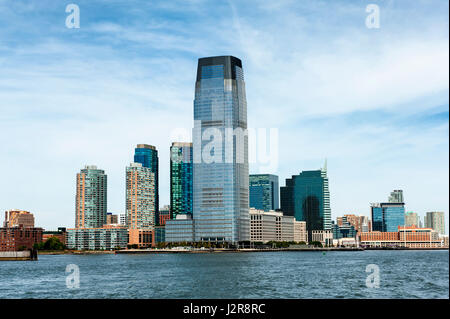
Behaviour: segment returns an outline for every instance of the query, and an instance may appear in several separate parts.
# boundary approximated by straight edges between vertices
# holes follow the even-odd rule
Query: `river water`
[[[240,253],[165,254],[115,255],[40,255],[38,261],[0,261],[0,298],[199,298],[382,298],[449,298],[449,250],[429,251],[373,251],[339,252],[262,252]],[[72,265],[79,270],[79,288],[69,288],[76,285],[75,272],[66,272],[67,265]],[[378,269],[379,287],[375,284]]]

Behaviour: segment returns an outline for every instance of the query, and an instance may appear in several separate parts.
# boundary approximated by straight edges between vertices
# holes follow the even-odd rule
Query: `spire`
[[[324,167],[323,165],[322,172],[324,172],[326,175],[327,171],[327,158],[325,158]]]

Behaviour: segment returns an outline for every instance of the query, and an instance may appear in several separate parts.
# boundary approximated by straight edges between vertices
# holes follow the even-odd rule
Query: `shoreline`
[[[350,248],[322,247],[315,248],[284,248],[256,249],[252,248],[230,249],[151,249],[129,249],[105,251],[73,251],[69,250],[59,251],[38,251],[38,255],[93,255],[116,254],[150,254],[173,253],[188,253],[192,254],[201,253],[243,253],[266,252],[322,252],[345,251],[358,252],[375,250],[398,251],[408,251],[427,250],[431,251],[444,250],[449,250],[449,247],[435,248]]]

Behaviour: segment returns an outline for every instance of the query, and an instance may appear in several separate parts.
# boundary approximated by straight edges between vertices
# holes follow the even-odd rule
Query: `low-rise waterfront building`
[[[153,230],[143,229],[128,229],[128,247],[131,248],[138,248],[140,249],[149,248],[152,246],[153,238]]]
[[[332,227],[333,239],[350,238],[355,238],[357,233],[357,232],[354,226],[349,223],[344,216],[342,222],[341,220],[341,225],[336,224],[332,223]]]
[[[325,246],[329,246],[333,244],[333,234],[331,230],[312,230],[311,242],[321,242],[321,244]]]
[[[364,247],[396,247],[419,248],[439,248],[444,247],[444,240],[440,238],[437,233],[430,228],[419,228],[415,226],[405,227],[400,225],[397,232],[381,232],[377,231],[364,233],[359,234],[360,245]]]
[[[163,243],[166,241],[165,236],[165,226],[155,226],[154,231],[153,242],[153,246],[155,246],[159,243]]]
[[[16,251],[24,249],[29,249],[33,248],[34,244],[42,242],[42,236],[43,230],[42,228],[28,227],[23,227],[21,224],[20,226],[10,227],[4,227],[0,228],[0,251]]]
[[[250,208],[250,241],[255,242],[261,242],[265,243],[269,241],[294,241],[294,224],[295,220],[294,216],[284,216],[282,212],[273,210],[267,211]]]
[[[165,226],[165,242],[194,242],[194,221],[190,214],[180,214],[176,216],[176,219],[171,220],[167,220]]]
[[[339,239],[333,239],[333,246],[338,247],[358,247],[359,245],[357,238],[341,238]]]
[[[67,246],[69,249],[84,250],[111,250],[119,248],[122,249],[127,247],[128,239],[128,231],[126,226],[118,225],[106,225],[101,228],[75,228],[67,230]]]

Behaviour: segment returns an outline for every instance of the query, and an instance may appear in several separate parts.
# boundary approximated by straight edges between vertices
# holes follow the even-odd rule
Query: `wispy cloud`
[[[366,1],[244,1],[211,2],[207,1],[78,1],[81,13],[81,28],[76,30],[65,28],[65,4],[51,1],[0,1],[0,134],[2,178],[0,185],[0,209],[22,208],[34,211],[39,224],[46,227],[72,226],[74,217],[75,173],[85,164],[95,164],[106,170],[109,177],[109,211],[124,212],[124,167],[131,161],[134,145],[143,142],[156,145],[160,151],[161,203],[168,203],[169,154],[170,132],[179,127],[192,128],[193,98],[197,57],[230,54],[243,59],[248,103],[249,125],[253,127],[278,127],[280,134],[279,174],[281,186],[285,178],[302,170],[319,168],[328,156],[333,216],[350,211],[367,214],[369,202],[384,200],[391,189],[404,187],[408,208],[422,214],[427,210],[444,210],[448,208],[448,175],[448,2],[379,1],[381,12],[381,28],[376,30],[364,27]]]

